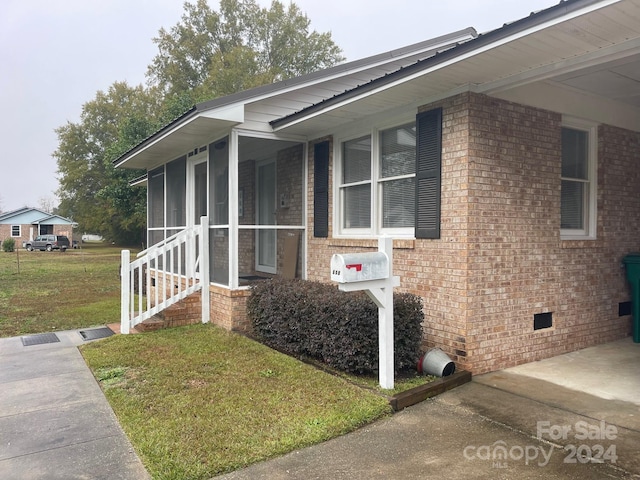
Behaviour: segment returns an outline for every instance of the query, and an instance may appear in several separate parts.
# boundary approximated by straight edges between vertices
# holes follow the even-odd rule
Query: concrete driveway
[[[224,480],[287,479],[421,479],[435,478],[458,479],[480,478],[493,479],[571,479],[640,478],[640,376],[635,372],[640,358],[640,345],[632,344],[631,338],[518,367],[475,377],[472,382],[402,411],[392,417],[345,436],[219,477]]]

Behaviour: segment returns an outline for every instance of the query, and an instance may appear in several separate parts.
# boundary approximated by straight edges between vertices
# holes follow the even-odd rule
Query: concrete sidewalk
[[[76,346],[87,342],[79,331],[55,332],[58,342],[24,346],[22,339],[33,340],[32,336],[0,339],[0,479],[7,480],[40,479],[106,479],[149,479],[148,475],[123,432],[111,408]],[[90,334],[92,329],[83,329]]]

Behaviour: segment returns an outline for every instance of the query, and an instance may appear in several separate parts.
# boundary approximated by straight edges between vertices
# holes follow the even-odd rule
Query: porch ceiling
[[[483,44],[481,40],[501,31],[491,32],[461,46],[438,59],[427,60],[422,68],[408,69],[383,82],[374,82],[341,98],[335,98],[325,106],[274,125],[276,129],[302,135],[317,135],[371,114],[403,107],[413,107],[469,90],[607,123],[640,131],[640,3],[636,0],[623,0],[618,2],[597,2],[576,12],[568,11],[561,21],[541,23]]]
[[[203,146],[225,134],[229,128],[241,123],[242,119],[218,118],[212,118],[202,114],[196,114],[190,121],[176,125],[174,128],[168,128],[160,135],[152,137],[152,141],[146,143],[133,150],[131,154],[121,160],[117,165],[129,168],[146,169],[150,170],[171,160],[178,158],[196,147]]]

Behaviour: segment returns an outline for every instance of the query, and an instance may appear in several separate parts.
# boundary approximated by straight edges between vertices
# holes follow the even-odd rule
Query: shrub
[[[363,292],[349,293],[341,292],[333,285],[301,280],[274,279],[254,284],[246,307],[255,335],[268,346],[295,356],[307,356],[321,361],[332,367],[351,373],[370,374],[378,371],[378,309],[372,300]],[[420,354],[423,314],[421,297],[409,294],[394,294],[394,368],[398,371],[414,368]]]
[[[2,243],[2,250],[5,252],[14,252],[15,250],[15,240],[12,238],[6,238]]]

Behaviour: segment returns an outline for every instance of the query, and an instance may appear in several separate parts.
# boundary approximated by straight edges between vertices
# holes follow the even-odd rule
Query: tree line
[[[130,181],[147,172],[113,168],[113,161],[162,127],[181,115],[197,103],[330,67],[344,60],[341,49],[333,42],[330,33],[319,33],[310,29],[310,19],[292,2],[286,6],[278,0],[273,0],[269,8],[259,6],[256,0],[221,0],[217,11],[211,8],[206,0],[198,0],[194,3],[185,2],[181,20],[168,30],[161,28],[153,41],[159,50],[146,69],[146,85],[132,86],[116,80],[106,91],[98,91],[93,99],[83,105],[79,122],[69,122],[56,129],[58,147],[54,153],[57,163],[59,178],[58,196],[61,200],[56,212],[77,222],[80,230],[100,234],[109,240],[124,245],[135,245],[144,242],[146,229],[146,189],[139,187],[130,187]]]

